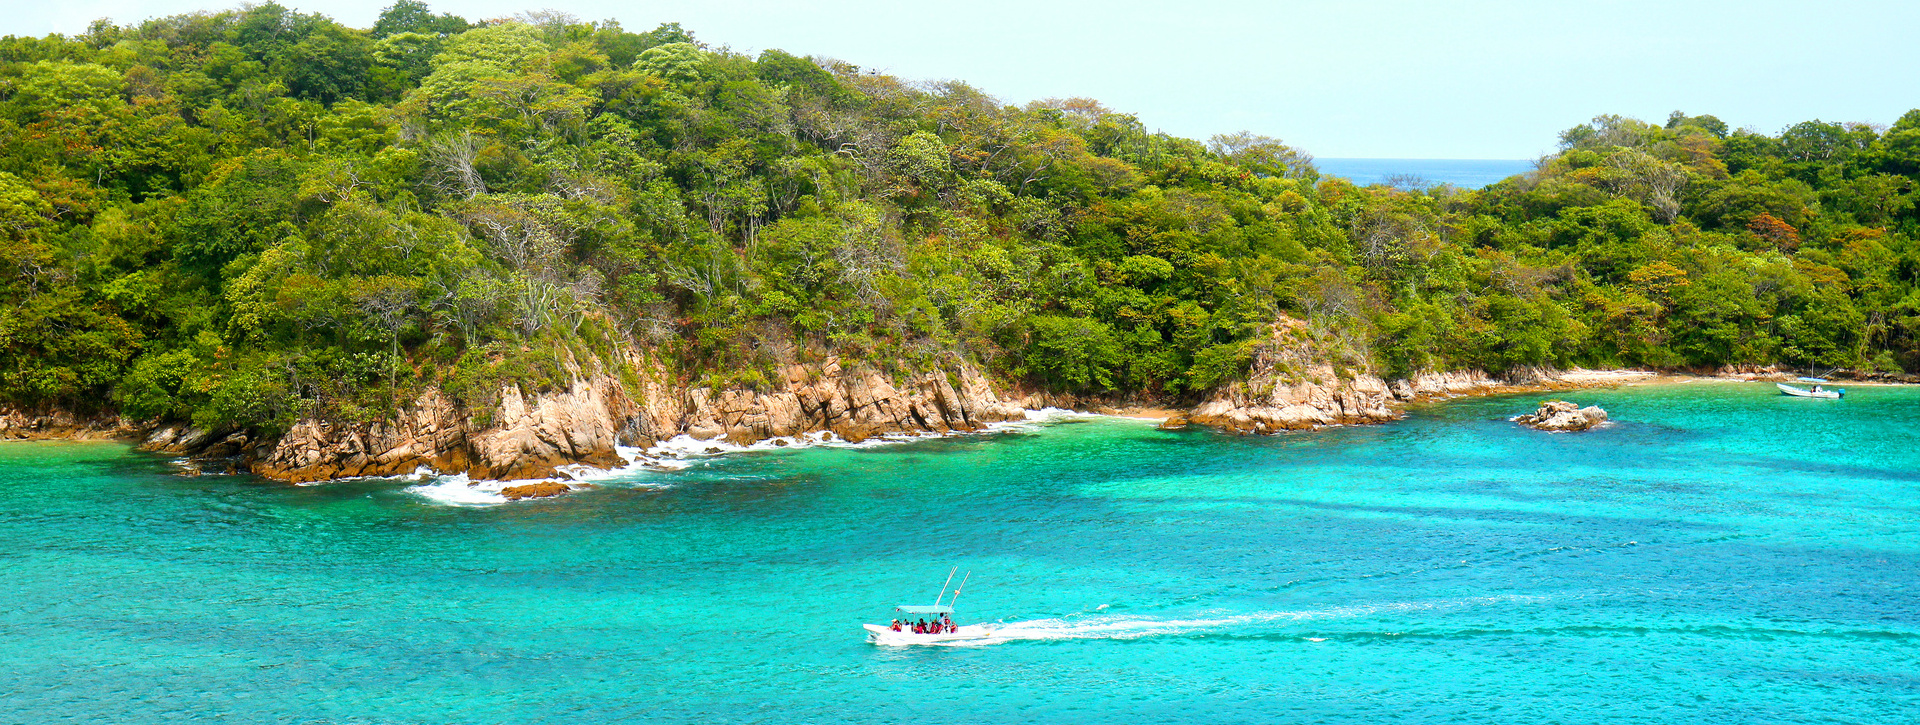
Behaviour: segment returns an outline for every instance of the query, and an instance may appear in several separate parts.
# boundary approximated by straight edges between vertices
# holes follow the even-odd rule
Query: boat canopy
[[[1831,382],[1827,379],[1814,377],[1799,377],[1796,379],[1800,382],[1815,383],[1826,383]]]
[[[895,607],[896,611],[912,615],[946,614],[950,614],[954,611],[950,606],[930,605],[900,605]]]

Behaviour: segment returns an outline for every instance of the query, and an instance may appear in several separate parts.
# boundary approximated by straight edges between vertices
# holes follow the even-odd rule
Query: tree
[[[1261,175],[1275,177],[1299,176],[1311,171],[1312,156],[1288,146],[1276,138],[1256,135],[1244,131],[1238,133],[1213,136],[1209,142],[1209,150],[1235,165]]]
[[[705,53],[690,42],[676,42],[653,47],[641,53],[635,63],[635,70],[678,84],[690,84],[701,79],[701,69],[706,59]]]
[[[1104,391],[1114,388],[1114,372],[1123,362],[1121,348],[1112,329],[1102,322],[1080,318],[1056,315],[1037,315],[1030,319],[1032,339],[1027,352],[1027,367],[1048,382],[1076,391]]]
[[[451,14],[433,14],[426,3],[415,0],[400,0],[383,10],[370,33],[371,38],[378,40],[406,33],[414,33],[430,36],[448,37],[462,33],[472,27],[466,20]]]
[[[367,316],[388,334],[391,345],[391,357],[388,367],[389,389],[397,392],[396,381],[397,370],[402,363],[399,347],[399,332],[409,321],[409,313],[418,303],[419,284],[415,280],[392,276],[381,276],[363,281],[356,293],[356,303]]]

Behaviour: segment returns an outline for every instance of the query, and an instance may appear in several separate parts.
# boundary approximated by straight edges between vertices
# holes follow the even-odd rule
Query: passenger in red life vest
[[[902,631],[902,626],[900,620],[895,619],[891,621],[890,629],[893,631],[898,632]]]

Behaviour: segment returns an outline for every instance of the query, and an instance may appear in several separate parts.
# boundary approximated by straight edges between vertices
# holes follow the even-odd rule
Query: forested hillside
[[[1888,127],[1808,121],[1773,136],[1678,112],[1661,125],[1608,116],[1570,130],[1537,171],[1481,190],[1363,187],[1316,174],[1309,156],[1268,137],[1240,133],[1203,142],[1154,133],[1136,117],[1081,98],[1011,106],[961,82],[915,83],[835,60],[770,50],[753,57],[702,41],[673,23],[643,33],[547,13],[475,23],[402,0],[365,31],[271,5],[91,28],[84,36],[0,39],[0,403],[29,409],[112,410],[131,416],[282,429],[301,416],[372,421],[429,385],[478,410],[508,381],[532,390],[561,383],[582,360],[631,374],[626,349],[644,350],[686,382],[767,387],[782,364],[832,355],[906,373],[969,360],[1003,379],[1068,393],[1136,392],[1178,399],[1244,374],[1254,338],[1282,313],[1305,320],[1326,340],[1391,376],[1427,369],[1769,363],[1895,371],[1920,364],[1919,110]]]

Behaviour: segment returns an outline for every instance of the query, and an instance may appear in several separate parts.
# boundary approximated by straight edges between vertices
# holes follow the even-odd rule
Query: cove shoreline
[[[715,436],[703,440],[682,432],[674,441],[703,455],[764,449],[805,436],[819,444],[846,445],[995,430],[1001,422],[1016,423],[1043,409],[1139,419],[1174,429],[1189,424],[1240,434],[1276,433],[1285,430],[1312,430],[1327,426],[1385,424],[1404,417],[1407,406],[1462,397],[1550,392],[1625,385],[1655,385],[1700,382],[1748,382],[1791,379],[1776,369],[1724,369],[1708,376],[1691,372],[1621,369],[1529,370],[1500,379],[1473,371],[1429,374],[1391,382],[1348,379],[1310,368],[1302,378],[1269,390],[1260,400],[1234,399],[1231,390],[1189,408],[1154,402],[1130,403],[1040,394],[1012,395],[993,400],[992,416],[978,415],[978,422],[957,415],[954,424],[910,430],[894,430],[821,427],[796,434],[744,440]],[[161,421],[135,421],[117,416],[78,416],[64,410],[33,416],[14,411],[0,412],[0,440],[119,440],[152,452],[180,454],[181,474],[261,472],[240,454],[251,444],[257,449],[268,441],[254,441],[245,431],[219,436],[213,432],[195,433]],[[605,455],[552,460],[550,469],[516,477],[474,476],[472,471],[420,463],[398,470],[358,471],[288,482],[309,483],[356,478],[406,476],[428,471],[440,476],[465,475],[470,485],[506,489],[510,483],[588,485],[592,471],[606,472],[643,464],[630,451],[651,449],[668,441],[648,439],[648,446],[610,445]],[[566,493],[566,489],[545,485],[522,492],[531,498]],[[969,392],[987,396],[983,379],[976,376]],[[1859,385],[1901,385],[1874,381],[1847,381]],[[155,440],[169,437],[172,445],[155,445]],[[1315,381],[1315,373],[1329,376]],[[202,440],[181,440],[190,435]]]

